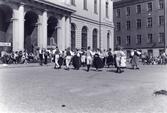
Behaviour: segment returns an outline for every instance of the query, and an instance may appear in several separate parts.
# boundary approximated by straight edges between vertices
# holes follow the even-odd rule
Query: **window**
[[[159,26],[164,25],[165,21],[164,16],[159,16],[159,25],[161,25]]]
[[[119,19],[120,15],[120,9],[117,9],[116,13],[116,17],[118,17]]]
[[[75,24],[72,23],[71,26],[71,49],[74,50],[75,49],[75,45],[77,44],[75,44],[76,36],[76,31]]]
[[[80,46],[84,49],[87,49],[87,27],[85,25],[82,29],[82,43],[81,41],[82,46]]]
[[[159,33],[159,43],[164,43],[165,39],[164,41],[165,37],[165,33]]]
[[[148,5],[148,11],[151,12],[152,10],[152,2],[150,2],[146,5]]]
[[[88,10],[87,7],[87,0],[83,0],[83,8],[84,10]]]
[[[148,51],[148,56],[153,56],[153,50],[151,49],[149,50]]]
[[[126,53],[127,58],[130,58],[131,56],[131,50],[127,50],[127,55]]]
[[[126,15],[129,16],[130,16],[130,7],[127,7],[126,10]]]
[[[106,18],[109,18],[109,4],[110,3],[106,2]]]
[[[97,14],[97,0],[94,0],[94,13]]]
[[[148,17],[150,18],[147,18],[147,27],[150,28],[152,27],[152,17]]]
[[[121,45],[121,37],[119,35],[116,39],[116,45]]]
[[[110,33],[107,33],[107,50],[109,50],[110,46]]]
[[[117,22],[117,31],[120,31],[121,29],[121,23],[119,22]]]
[[[148,34],[148,43],[153,43],[153,36],[152,38],[153,35],[152,34]]]
[[[141,29],[141,19],[137,19],[137,29]]]
[[[141,5],[137,5],[136,13],[139,14],[141,14]]]
[[[141,45],[141,35],[137,35],[136,43],[137,45]]]
[[[127,36],[126,41],[126,45],[130,45],[131,43],[131,37],[129,36]]]
[[[159,0],[159,8],[162,9],[164,8],[164,0]]]
[[[160,49],[159,51],[159,55],[161,55],[166,51],[164,49]]]
[[[93,32],[93,50],[96,50],[97,48],[97,36],[98,34],[97,29],[94,29]]]
[[[127,21],[127,30],[130,30],[131,29],[131,25],[130,21]]]
[[[71,5],[75,6],[75,0],[71,0]]]

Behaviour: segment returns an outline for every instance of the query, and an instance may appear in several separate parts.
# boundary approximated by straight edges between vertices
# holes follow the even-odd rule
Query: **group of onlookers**
[[[164,51],[163,53],[156,57],[152,55],[148,55],[145,53],[141,55],[141,61],[143,65],[166,65],[167,63],[167,53],[166,55]]]
[[[37,56],[33,54],[35,53],[27,53],[27,51],[17,51],[10,53],[8,53],[4,51],[3,52],[2,50],[0,59],[1,63],[8,64],[20,64],[27,63],[25,64],[30,63],[38,62],[37,61]]]

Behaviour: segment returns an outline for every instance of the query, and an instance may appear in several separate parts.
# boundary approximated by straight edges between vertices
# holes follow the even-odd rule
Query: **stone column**
[[[38,47],[43,48],[47,48],[47,21],[48,19],[47,14],[47,10],[45,10],[42,15],[39,15],[38,26]]]
[[[39,48],[42,48],[42,36],[43,38],[42,29],[42,15],[39,15],[38,19],[39,17],[38,22],[38,32],[37,30],[38,34],[38,39],[37,37],[38,41],[37,44]]]
[[[68,16],[66,19],[66,35],[65,44],[65,48],[71,47],[71,25],[70,18]]]
[[[43,39],[42,37],[43,43],[43,45],[42,43],[43,48],[47,48],[47,19],[48,21],[47,13],[46,9],[43,13],[43,18],[42,27]]]
[[[18,15],[17,10],[14,9],[13,12],[12,23],[13,21],[13,51],[18,51],[19,49],[19,36],[18,33],[19,35],[18,31],[19,27],[18,26],[18,17],[17,19]]]
[[[13,19],[12,17],[13,25],[13,50],[16,51],[24,50],[24,5],[25,4],[21,3],[18,9],[13,9]]]
[[[18,8],[19,13],[18,11],[19,15],[19,20],[18,18],[19,24],[19,30],[18,28],[19,32],[18,30],[19,34],[19,48],[17,49],[22,50],[24,50],[24,3],[21,3],[19,9]]]
[[[58,20],[57,34],[58,38],[57,36],[57,44],[60,50],[64,50],[65,48],[65,36],[66,32],[65,31],[66,26],[65,21],[65,17],[62,17],[62,18]]]

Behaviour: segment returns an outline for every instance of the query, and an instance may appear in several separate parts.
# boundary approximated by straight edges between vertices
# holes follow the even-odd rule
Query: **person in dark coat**
[[[109,49],[107,59],[107,65],[109,69],[110,65],[113,65],[114,63],[114,59],[113,55],[111,51],[111,49]]]
[[[39,56],[40,64],[42,67],[43,63],[43,49],[39,49]]]
[[[134,49],[131,53],[131,57],[132,57],[131,61],[132,69],[139,69],[138,64],[138,57],[139,57],[141,53],[139,51],[135,50]]]
[[[93,63],[93,64],[96,69],[97,72],[99,68],[103,68],[104,66],[103,60],[100,58],[100,52],[97,51],[94,56]]]
[[[81,59],[79,51],[78,53],[78,48],[75,53],[75,54],[72,59],[72,63],[74,67],[74,69],[79,70],[79,69],[81,65]]]
[[[48,62],[48,58],[49,54],[46,50],[45,48],[44,53],[44,63],[46,66]]]
[[[60,52],[60,55],[58,60],[59,68],[60,70],[62,65],[63,65],[64,61],[64,52]]]

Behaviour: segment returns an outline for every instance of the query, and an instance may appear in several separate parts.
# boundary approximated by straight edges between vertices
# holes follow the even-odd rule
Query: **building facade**
[[[0,51],[4,50],[8,51],[11,50],[15,51],[26,50],[29,52],[33,52],[37,48],[51,48],[57,46],[62,50],[66,49],[67,47],[71,47],[72,49],[77,48],[87,48],[88,45],[95,49],[98,48],[105,49],[109,48],[113,48],[113,11],[113,2],[108,0],[90,0],[92,1],[84,0],[0,0]]]
[[[115,33],[114,40],[115,44],[115,48],[119,45],[123,47],[127,52],[128,57],[130,54],[131,49],[138,49],[142,51],[142,53],[147,53],[148,55],[159,56],[165,50],[167,37],[165,33],[166,23],[166,17],[165,19],[166,13],[165,15],[166,9],[166,0],[120,0],[122,1],[115,2],[114,5],[114,15]]]
[[[98,48],[103,49],[113,48],[114,46],[113,42],[114,42],[113,38],[114,34],[113,19],[113,1],[109,0],[70,0],[74,2],[72,4],[71,2],[72,8],[76,9],[76,12],[72,14],[71,18],[72,28],[74,28],[76,32],[75,37],[73,37],[71,38],[76,40],[71,41],[76,43],[71,43],[71,46],[74,47],[81,48],[85,48],[86,46],[90,46],[94,49]]]

